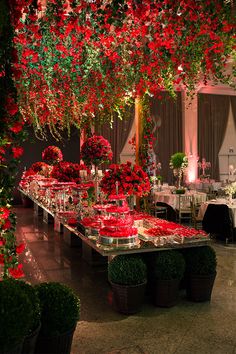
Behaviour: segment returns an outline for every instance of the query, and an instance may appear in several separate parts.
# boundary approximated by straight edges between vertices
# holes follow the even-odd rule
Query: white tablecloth
[[[236,227],[236,200],[232,200],[234,201],[231,203],[227,200],[222,198],[223,199],[210,200],[201,204],[198,215],[199,218],[203,219],[204,215],[209,204],[224,204],[228,206],[231,210],[233,219],[233,226]]]
[[[154,192],[154,202],[163,202],[168,204],[174,208],[175,209],[177,209],[179,205],[179,194],[173,194],[169,191],[162,191],[158,192]],[[207,194],[202,192],[193,191],[189,191],[184,194],[185,195],[187,195],[194,196],[194,197],[199,203],[201,202],[205,202],[207,197]]]

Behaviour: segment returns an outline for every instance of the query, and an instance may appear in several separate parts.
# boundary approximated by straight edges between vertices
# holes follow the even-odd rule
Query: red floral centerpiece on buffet
[[[118,187],[118,193],[121,194],[121,193],[131,195],[143,196],[147,195],[150,191],[150,185],[149,178],[146,172],[144,172],[142,168],[136,164],[132,165],[130,161],[125,164],[114,164],[110,165],[109,170],[106,171],[100,183],[100,186],[103,192],[107,194],[116,194]]]
[[[56,164],[63,160],[63,155],[60,149],[56,146],[49,146],[43,150],[42,155],[42,160],[51,165],[55,165]]]
[[[52,167],[44,162],[38,161],[40,162],[36,162],[31,165],[30,169],[36,173],[46,177],[50,177],[51,171],[51,169]]]
[[[80,183],[81,181],[80,171],[82,170],[86,170],[88,175],[89,173],[90,175],[90,170],[86,168],[87,167],[83,164],[71,163],[73,162],[60,161],[57,165],[53,166],[53,171],[52,169],[51,177],[55,178],[60,182],[71,182]]]
[[[87,139],[83,144],[81,148],[81,157],[85,164],[88,166],[94,165],[97,166],[103,163],[108,163],[111,161],[113,154],[112,152],[110,143],[104,137],[100,136],[93,135],[93,136]]]

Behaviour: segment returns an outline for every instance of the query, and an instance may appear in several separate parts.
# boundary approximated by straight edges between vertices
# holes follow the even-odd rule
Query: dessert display
[[[114,204],[107,205],[105,213],[106,214],[102,222],[103,226],[99,229],[99,235],[97,243],[99,247],[100,246],[111,248],[130,248],[139,246],[138,229],[133,226],[133,218],[130,213],[130,209],[126,201],[126,196],[122,195],[109,196],[109,201]]]

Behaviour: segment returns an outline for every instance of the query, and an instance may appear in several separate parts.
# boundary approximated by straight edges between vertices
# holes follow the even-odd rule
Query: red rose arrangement
[[[139,166],[135,164],[133,166],[129,161],[125,164],[114,164],[110,165],[109,170],[105,172],[105,173],[100,183],[100,186],[103,192],[107,194],[116,194],[116,182],[118,182],[118,194],[124,194],[142,196],[148,195],[150,191],[150,185],[149,178],[146,172]]]
[[[81,170],[87,170],[88,175],[91,171],[87,169],[85,165],[81,164],[82,165],[75,163],[70,162],[62,161],[57,164],[58,165],[53,166],[53,169],[51,173],[51,177],[55,178],[60,182],[72,182],[79,183],[81,182],[80,171]]]
[[[48,164],[53,165],[58,163],[63,160],[63,155],[60,149],[61,148],[59,148],[55,146],[49,146],[43,150],[42,155],[42,160],[47,162]]]
[[[31,165],[30,169],[36,173],[42,175],[46,177],[50,177],[51,170],[51,166],[47,164],[44,162],[36,162]]]
[[[104,137],[100,136],[93,135],[93,136],[87,139],[83,144],[81,148],[81,157],[85,164],[89,166],[93,165],[97,166],[103,163],[109,163],[111,160],[113,155],[110,144]]]

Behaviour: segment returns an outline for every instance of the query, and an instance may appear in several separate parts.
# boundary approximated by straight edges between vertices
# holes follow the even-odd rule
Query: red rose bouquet
[[[116,182],[118,182],[118,193],[121,194],[121,193],[131,195],[143,196],[147,195],[150,191],[150,185],[149,178],[147,174],[141,167],[137,165],[132,165],[129,161],[125,164],[114,164],[110,165],[109,170],[105,172],[105,173],[100,183],[100,186],[103,192],[107,194],[116,194],[117,189],[116,186]]]
[[[42,175],[46,177],[50,177],[51,169],[52,167],[49,165],[43,162],[36,162],[31,165],[30,169],[36,173]]]
[[[88,175],[91,171],[87,169],[85,165],[81,164],[82,165],[75,163],[70,162],[62,161],[57,164],[58,165],[53,166],[53,171],[52,169],[51,177],[55,178],[60,182],[72,182],[79,183],[81,182],[80,171],[81,170],[87,170]]]
[[[88,165],[93,165],[97,166],[102,163],[109,163],[111,160],[113,155],[110,144],[104,137],[100,136],[93,135],[93,136],[87,139],[83,144],[81,148],[81,157],[85,164]]]
[[[53,165],[58,163],[63,160],[63,155],[60,149],[61,148],[59,148],[55,146],[49,146],[43,150],[42,155],[42,160],[47,162],[48,164]]]

